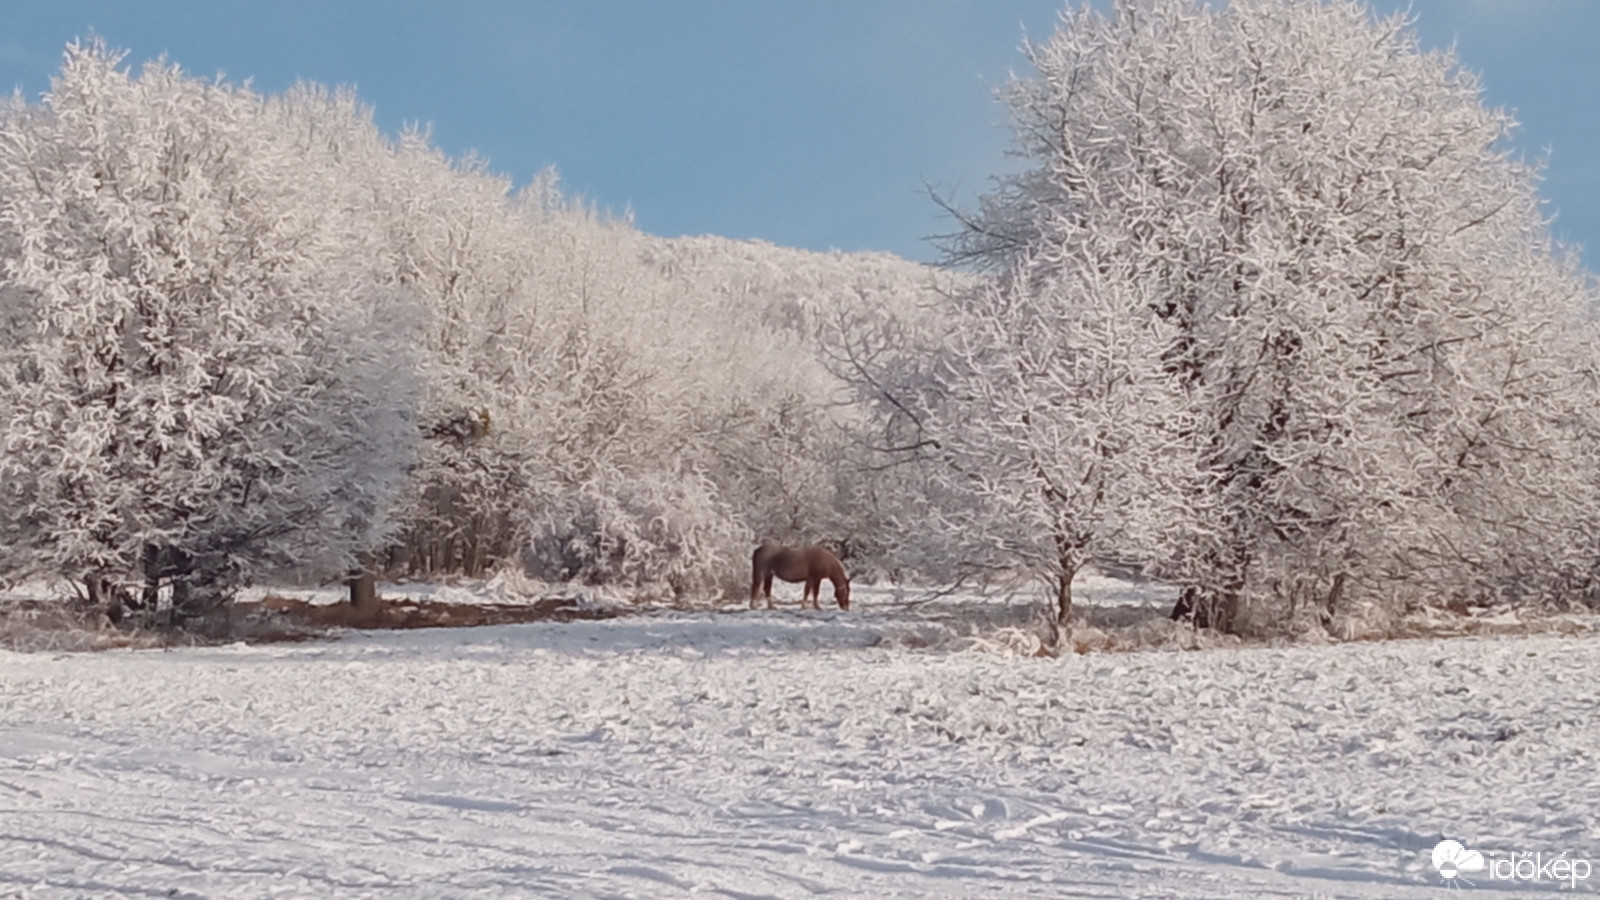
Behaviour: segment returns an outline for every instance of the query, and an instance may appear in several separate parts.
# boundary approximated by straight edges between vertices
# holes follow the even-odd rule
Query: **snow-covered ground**
[[[1446,836],[1501,863],[1513,852],[1541,853],[1546,877],[1521,882],[1466,872],[1463,891],[1528,896],[1557,890],[1548,859],[1600,860],[1600,636],[1499,638],[1029,658],[904,639],[930,621],[930,605],[863,590],[853,611],[660,612],[600,621],[452,630],[352,633],[335,642],[82,654],[0,654],[0,898],[115,897],[918,897],[1435,897],[1448,893],[1428,854]],[[1599,877],[1577,882],[1576,893],[1594,892]]]

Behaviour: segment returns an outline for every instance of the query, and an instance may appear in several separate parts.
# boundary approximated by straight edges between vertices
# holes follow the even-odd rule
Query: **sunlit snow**
[[[1486,854],[1539,851],[1598,857],[1595,672],[1600,666],[1600,636],[1534,637],[1031,658],[906,639],[939,626],[952,607],[863,588],[855,611],[662,612],[597,621],[448,630],[354,633],[330,642],[86,654],[0,654],[0,897],[798,897],[1436,897],[1445,888],[1429,854],[1444,837]],[[1477,877],[1478,892],[1519,886]]]

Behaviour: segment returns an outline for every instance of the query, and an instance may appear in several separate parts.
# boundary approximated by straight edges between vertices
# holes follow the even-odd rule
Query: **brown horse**
[[[832,552],[821,546],[798,548],[769,544],[763,544],[755,550],[752,559],[752,581],[749,606],[755,609],[759,593],[764,593],[768,610],[774,608],[771,593],[774,576],[790,583],[805,581],[805,590],[802,600],[802,609],[809,599],[811,608],[820,609],[818,601],[821,581],[825,578],[832,583],[836,602],[841,610],[849,610],[850,583],[839,560]]]

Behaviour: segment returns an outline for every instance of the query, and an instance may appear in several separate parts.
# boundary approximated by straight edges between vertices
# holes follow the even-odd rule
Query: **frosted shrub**
[[[531,526],[532,537],[526,559],[531,575],[549,581],[573,580],[645,590],[665,588],[675,598],[714,594],[727,582],[727,572],[743,572],[752,535],[736,523],[707,480],[694,474],[633,476],[609,473],[566,494],[551,497],[536,510]]]

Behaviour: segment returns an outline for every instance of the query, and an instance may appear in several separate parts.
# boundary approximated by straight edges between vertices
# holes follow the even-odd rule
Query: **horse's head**
[[[842,610],[848,611],[849,607],[850,587],[850,581],[847,579],[835,587],[834,595],[839,607]]]

